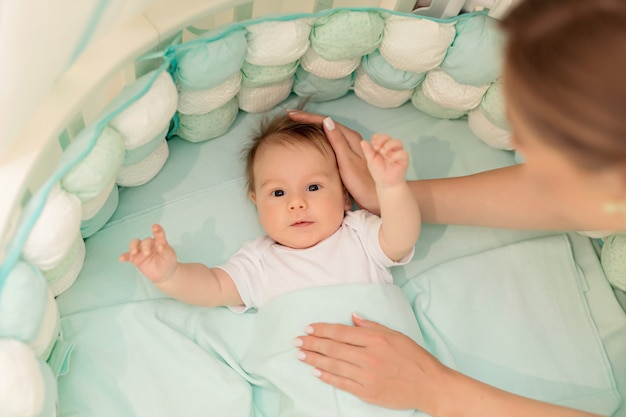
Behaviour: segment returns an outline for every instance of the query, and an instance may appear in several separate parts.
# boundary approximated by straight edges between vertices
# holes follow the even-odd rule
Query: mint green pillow
[[[76,164],[61,180],[61,185],[64,190],[77,196],[83,202],[90,200],[99,194],[109,183],[115,179],[117,172],[123,163],[125,151],[124,140],[118,132],[109,126],[105,126],[98,138],[93,148],[86,157]],[[88,146],[95,132],[94,127],[88,127],[82,131],[70,145],[65,150],[60,159],[61,166],[77,158]]]
[[[468,112],[448,108],[439,104],[434,102],[424,95],[422,89],[418,87],[413,93],[411,98],[411,102],[416,109],[430,116],[445,119],[457,119],[465,115]]]
[[[162,141],[166,138],[169,128],[169,123],[163,130],[152,139],[146,143],[134,149],[126,149],[122,166],[127,166],[135,164],[142,161],[158,148]]]
[[[378,11],[357,11],[341,10],[334,13],[320,17],[314,21],[310,35],[311,47],[322,57],[328,60],[338,60],[359,58],[374,51],[382,40],[384,28],[384,17]]]
[[[22,261],[18,261],[10,272],[0,293],[0,338],[13,338],[29,344],[37,337],[42,325],[45,309],[48,303],[48,288],[45,279],[37,267]]]
[[[501,81],[499,79],[492,83],[483,97],[479,106],[481,111],[489,121],[501,129],[510,130],[510,128],[507,120],[503,89]]]
[[[459,83],[477,86],[487,85],[495,80],[501,73],[502,51],[505,39],[503,33],[498,27],[497,20],[481,13],[466,17],[461,17],[456,24],[456,38],[448,49],[446,56],[440,66],[442,70],[446,72]]]
[[[415,88],[425,77],[426,73],[418,73],[405,71],[394,68],[380,53],[378,49],[373,52],[363,57],[361,63],[362,67],[374,82],[386,88],[394,90],[407,90]]]
[[[272,66],[263,66],[251,64],[247,61],[244,61],[241,71],[243,76],[242,79],[242,85],[248,87],[260,87],[277,83],[285,80],[291,77],[296,71],[298,67],[298,60],[284,65]]]
[[[237,116],[239,109],[237,95],[227,103],[219,108],[208,113],[196,115],[191,115],[179,114],[179,128],[176,134],[183,139],[192,142],[198,142],[208,140],[222,135],[227,132]]]
[[[119,191],[117,185],[114,185],[105,203],[102,207],[93,217],[82,220],[80,228],[81,234],[83,238],[87,238],[95,233],[103,227],[113,215],[119,203]]]
[[[178,45],[175,49],[177,64],[174,76],[177,83],[184,89],[195,90],[209,89],[223,83],[241,69],[247,50],[246,30],[242,29],[234,31],[223,37],[213,41],[201,41],[202,37],[190,42]],[[205,38],[213,36],[213,32],[209,32],[203,36]]]
[[[626,234],[621,233],[612,235],[605,239],[601,254],[601,263],[608,280],[614,287],[623,291],[626,291]]]
[[[85,258],[86,250],[82,235],[78,234],[69,250],[59,264],[52,269],[46,271],[42,271],[43,276],[45,277],[52,292],[56,295],[60,294],[69,288],[73,284],[82,268]]]
[[[320,102],[333,100],[341,97],[348,93],[354,81],[354,72],[344,77],[336,79],[330,79],[322,78],[308,72],[301,67],[296,70],[293,91],[299,96],[308,98],[313,102]]]

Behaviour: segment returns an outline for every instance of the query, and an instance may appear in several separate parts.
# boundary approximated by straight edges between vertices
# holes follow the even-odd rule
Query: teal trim
[[[65,150],[70,143],[70,139],[69,134],[67,130],[64,130],[59,137],[59,143],[62,150]]]
[[[76,46],[74,51],[71,56],[67,66],[69,67],[78,57],[84,50],[88,44],[91,40],[101,19],[103,14],[109,3],[109,0],[99,0],[99,1],[88,23],[85,32],[81,38]]]
[[[89,143],[85,148],[82,153],[79,153],[75,159],[67,162],[64,166],[59,166],[53,174],[33,196],[26,206],[22,215],[13,240],[9,243],[4,261],[0,267],[0,292],[1,292],[7,278],[15,264],[18,260],[25,242],[34,225],[41,214],[47,198],[51,190],[57,182],[75,166],[87,156],[94,147],[101,132],[113,118],[122,112],[146,93],[160,74],[168,68],[170,61],[166,58],[163,63],[155,72],[148,83],[134,96],[129,100],[107,114],[99,117],[94,123],[93,133]]]
[[[176,135],[180,126],[180,121],[179,114],[180,113],[176,112],[173,117],[171,124],[171,128],[166,137],[168,140],[172,137]]]

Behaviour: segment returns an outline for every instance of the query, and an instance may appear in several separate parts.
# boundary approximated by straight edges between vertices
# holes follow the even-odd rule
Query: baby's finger
[[[146,256],[147,256],[153,253],[154,249],[154,239],[152,238],[145,238],[141,243],[141,253]]]
[[[127,252],[126,252],[122,254],[118,258],[120,262],[129,262],[130,260],[130,254]]]
[[[390,135],[385,134],[377,133],[372,136],[371,143],[374,149],[378,152],[382,146],[390,140],[392,139]]]
[[[129,244],[129,256],[132,257],[136,255],[140,252],[141,241],[140,240],[135,238]]]
[[[154,224],[152,227],[152,230],[154,238],[155,243],[157,248],[163,248],[169,245],[168,244],[166,237],[165,232],[162,226],[158,224]]]
[[[394,153],[403,149],[402,142],[397,139],[391,139],[390,137],[390,139],[383,143],[378,150],[378,152],[386,156],[387,157],[389,157]]]

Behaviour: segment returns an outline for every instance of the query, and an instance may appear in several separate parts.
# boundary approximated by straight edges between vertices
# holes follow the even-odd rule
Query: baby
[[[264,122],[246,151],[246,167],[249,197],[256,206],[260,223],[267,234],[247,243],[225,263],[214,268],[203,264],[178,262],[175,251],[167,242],[163,228],[157,224],[152,227],[153,237],[132,240],[128,251],[120,256],[121,261],[132,263],[162,291],[183,302],[203,306],[228,306],[235,311],[261,307],[268,301],[284,293],[315,286],[358,283],[393,283],[389,267],[406,263],[412,258],[414,245],[420,233],[420,215],[419,208],[404,178],[408,165],[408,155],[401,142],[386,135],[377,134],[372,137],[371,144],[365,141],[361,143],[380,203],[380,217],[363,210],[350,211],[350,199],[340,177],[335,155],[321,126],[292,121],[286,115]]]

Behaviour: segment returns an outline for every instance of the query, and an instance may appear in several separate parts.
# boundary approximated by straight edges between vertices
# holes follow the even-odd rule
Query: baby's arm
[[[143,240],[135,239],[129,244],[129,252],[123,253],[120,257],[120,261],[133,263],[156,287],[180,301],[190,304],[209,307],[226,305],[231,307],[244,304],[231,278],[224,270],[217,268],[210,268],[205,265],[197,263],[178,263],[175,250],[167,242],[163,228],[159,225],[152,225],[153,236]]]
[[[404,149],[402,142],[387,135],[374,134],[370,143],[362,140],[361,144],[367,161],[368,168],[375,182],[376,190],[380,206],[380,213],[382,222],[379,234],[379,241],[382,249],[386,255],[394,261],[398,261],[409,253],[417,240],[420,232],[421,220],[419,207],[405,179],[406,172],[409,160],[408,152]]]

